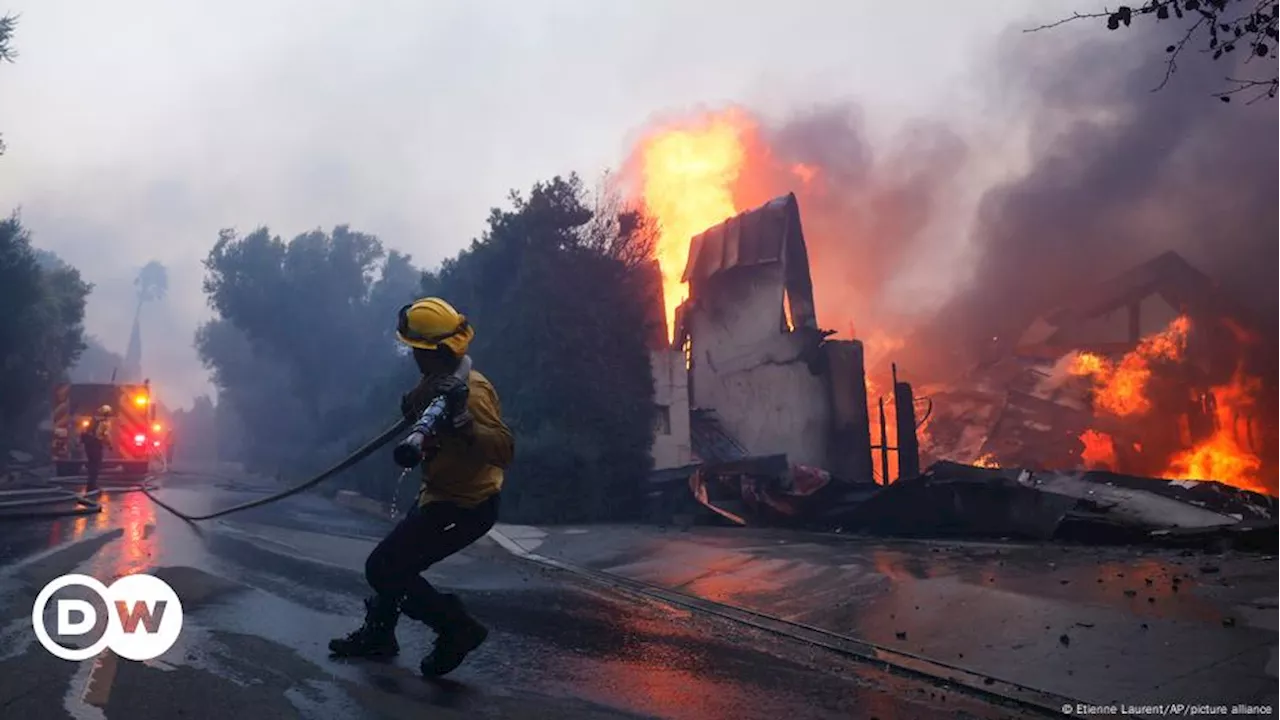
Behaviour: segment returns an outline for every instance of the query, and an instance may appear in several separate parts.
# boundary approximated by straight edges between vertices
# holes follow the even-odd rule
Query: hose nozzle
[[[411,428],[409,435],[393,450],[393,459],[401,467],[411,469],[423,461],[424,453],[423,445],[428,437],[434,437],[438,432],[442,423],[445,419],[448,404],[445,396],[437,396],[428,406]]]

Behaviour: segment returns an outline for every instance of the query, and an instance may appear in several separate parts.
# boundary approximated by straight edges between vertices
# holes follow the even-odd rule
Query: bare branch
[[[1205,18],[1201,17],[1197,22],[1190,27],[1178,43],[1165,49],[1169,54],[1163,79],[1151,92],[1159,91],[1165,87],[1177,69],[1176,61],[1185,46],[1191,39],[1195,33],[1205,22]]]
[[[1031,28],[1024,29],[1022,32],[1026,33],[1052,29],[1071,22],[1084,19],[1094,19],[1108,17],[1112,14],[1108,10],[1103,12],[1082,14],[1080,13],[1075,13],[1070,17],[1065,18],[1046,24]]]
[[[1260,80],[1250,80],[1231,78],[1227,78],[1228,82],[1234,85],[1227,90],[1213,94],[1224,102],[1231,102],[1231,96],[1252,90],[1257,90],[1257,94],[1249,100],[1245,104],[1252,104],[1264,99],[1275,99],[1280,88],[1280,79],[1275,78]]]

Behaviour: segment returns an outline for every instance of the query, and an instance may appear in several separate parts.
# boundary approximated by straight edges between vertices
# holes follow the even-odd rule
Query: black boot
[[[342,638],[336,638],[330,641],[329,648],[333,655],[343,657],[358,657],[367,658],[390,657],[398,655],[399,649],[395,634],[399,611],[394,603],[377,596],[365,600],[366,614],[363,624],[356,630]]]
[[[433,650],[421,661],[420,670],[425,677],[438,677],[450,673],[462,663],[468,654],[484,642],[488,635],[488,630],[467,613],[460,600],[455,595],[442,595],[439,607],[421,617],[437,634]]]

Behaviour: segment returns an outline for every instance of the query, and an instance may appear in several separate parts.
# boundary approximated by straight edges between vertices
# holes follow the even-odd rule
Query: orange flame
[[[1128,353],[1117,363],[1092,353],[1077,353],[1068,369],[1074,375],[1091,377],[1094,383],[1094,403],[1096,407],[1121,417],[1146,413],[1151,409],[1151,402],[1145,391],[1152,374],[1151,363],[1158,361],[1176,361],[1182,358],[1191,324],[1189,318],[1182,315],[1171,322],[1165,330],[1142,339],[1134,350]]]
[[[1237,487],[1258,492],[1273,494],[1264,484],[1259,474],[1262,467],[1260,458],[1244,446],[1244,436],[1249,432],[1243,419],[1248,417],[1261,387],[1260,380],[1247,378],[1237,371],[1230,384],[1213,388],[1212,393],[1216,404],[1215,411],[1216,428],[1213,434],[1203,442],[1174,456],[1163,474],[1167,479],[1215,480]]]
[[[985,453],[975,460],[973,461],[972,465],[978,467],[996,469],[1000,468],[1001,466],[992,453]]]
[[[658,131],[642,143],[640,154],[643,201],[647,211],[657,222],[659,231],[655,252],[663,279],[663,291],[669,334],[673,337],[675,308],[687,298],[687,286],[681,279],[688,257],[692,237],[738,213],[732,189],[746,161],[745,135],[752,127],[750,120],[739,111],[730,110],[708,116],[694,122]]]
[[[1117,464],[1114,439],[1108,434],[1089,429],[1083,432],[1079,438],[1084,446],[1081,456],[1081,460],[1086,468],[1099,468],[1106,467],[1114,469]]]
[[[1183,480],[1213,480],[1240,488],[1274,495],[1261,478],[1262,462],[1250,441],[1249,418],[1254,416],[1262,382],[1237,370],[1229,384],[1211,389],[1214,430],[1209,437],[1197,443],[1193,441],[1188,415],[1181,414],[1177,418],[1182,443],[1189,446],[1168,458],[1162,477]],[[1142,340],[1137,347],[1116,362],[1092,353],[1078,353],[1070,359],[1069,371],[1074,375],[1089,377],[1093,384],[1095,407],[1118,417],[1140,416],[1151,412],[1153,403],[1147,391],[1157,361],[1183,361],[1191,324],[1187,317],[1178,317],[1163,331]],[[1089,428],[1078,437],[1084,445],[1080,460],[1086,468],[1107,468],[1124,471],[1117,458],[1116,441],[1111,435]],[[1142,444],[1135,442],[1132,450],[1142,453]],[[1159,413],[1151,413],[1148,417],[1157,418]]]

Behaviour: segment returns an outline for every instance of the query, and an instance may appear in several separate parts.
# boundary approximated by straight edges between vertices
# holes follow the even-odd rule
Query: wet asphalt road
[[[417,662],[429,648],[430,632],[406,620],[398,630],[403,654],[393,662],[337,661],[327,658],[327,640],[355,628],[366,589],[361,573],[364,557],[385,527],[315,496],[304,496],[191,528],[138,493],[108,494],[104,512],[90,517],[0,522],[0,718],[420,718],[817,718],[1019,718],[1030,714],[913,679],[892,675],[817,648],[725,621],[602,588],[568,574],[516,559],[488,539],[433,569],[427,577],[464,597],[475,614],[492,629],[489,641],[446,681],[426,681],[418,676]],[[183,602],[185,622],[178,644],[156,661],[137,663],[105,654],[77,664],[52,657],[35,641],[29,612],[42,585],[68,572],[83,572],[105,582],[138,571],[167,579]],[[189,474],[165,478],[161,497],[195,513],[254,498],[273,486]]]

